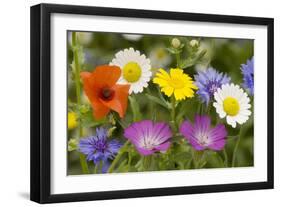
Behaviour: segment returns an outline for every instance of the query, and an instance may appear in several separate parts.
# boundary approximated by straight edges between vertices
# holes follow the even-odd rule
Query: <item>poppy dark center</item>
[[[111,89],[107,87],[106,87],[102,89],[101,88],[100,96],[103,100],[107,100],[108,101],[112,99],[114,95],[114,90]]]

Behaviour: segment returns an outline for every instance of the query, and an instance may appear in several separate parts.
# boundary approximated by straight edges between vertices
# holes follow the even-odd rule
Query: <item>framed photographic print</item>
[[[31,6],[31,200],[41,203],[61,202],[155,196],[273,188],[273,18],[231,16],[112,8],[46,4]]]

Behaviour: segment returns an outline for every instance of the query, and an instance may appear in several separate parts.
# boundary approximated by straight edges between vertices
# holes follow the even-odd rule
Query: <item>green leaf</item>
[[[179,66],[182,70],[183,69],[190,67],[194,65],[194,61],[191,59],[187,59],[182,61],[181,61]]]
[[[151,155],[147,156],[142,156],[135,166],[135,168],[139,171],[153,171],[158,169],[158,164],[156,160],[154,155]]]
[[[182,50],[180,49],[178,49],[170,47],[165,49],[172,54],[178,54],[182,52]]]
[[[79,112],[78,114],[81,120],[81,125],[86,128],[95,127],[103,124],[106,123],[106,119],[104,118],[100,120],[95,120],[93,116],[92,110],[87,106],[85,105],[81,105],[79,108]]]
[[[134,96],[129,96],[130,104],[133,114],[133,118],[134,122],[139,121],[142,119],[142,115],[140,111],[139,103],[136,100]]]
[[[204,50],[200,51],[198,55],[196,56],[195,61],[197,61],[201,59],[202,57],[203,59],[203,57],[207,52],[207,51],[205,48]]]
[[[110,128],[109,127],[107,134],[108,137],[112,137],[112,136],[114,132],[117,128],[118,127],[114,126]]]
[[[82,127],[88,128],[93,127],[95,127],[103,124],[106,123],[106,119],[105,118],[100,120],[94,120],[92,113],[88,113],[81,115],[81,123]]]
[[[202,50],[202,51],[195,55],[195,57],[191,58],[189,58],[180,62],[180,68],[184,69],[190,67],[191,67],[199,62],[204,55],[206,54],[207,50]]]
[[[164,107],[168,109],[170,109],[170,106],[166,103],[168,102],[165,102],[157,97],[153,96],[149,94],[145,94],[148,99]]]
[[[179,165],[180,169],[185,169],[185,165],[186,167],[190,161],[191,159],[192,161],[192,157],[190,152],[179,152],[175,154],[174,157],[175,160],[178,165]]]
[[[178,49],[181,49],[186,45],[182,43]]]
[[[205,158],[206,158],[207,163],[204,164],[208,164],[209,167],[225,167],[225,164],[223,160],[219,154],[219,153],[212,151],[207,151]]]
[[[126,159],[122,161],[116,170],[118,172],[128,172],[129,166],[127,164],[127,159]]]

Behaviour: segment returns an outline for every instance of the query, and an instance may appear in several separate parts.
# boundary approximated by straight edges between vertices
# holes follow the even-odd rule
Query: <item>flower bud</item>
[[[199,45],[199,41],[194,39],[189,42],[189,43],[191,47],[198,47]]]
[[[173,38],[171,42],[172,47],[176,48],[176,49],[180,47],[181,43],[179,39],[177,38]]]

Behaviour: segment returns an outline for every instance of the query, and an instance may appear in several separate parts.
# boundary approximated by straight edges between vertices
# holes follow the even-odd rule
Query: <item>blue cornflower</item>
[[[198,88],[197,93],[199,96],[202,102],[208,104],[211,99],[212,99],[214,94],[217,90],[219,88],[224,84],[226,84],[230,82],[231,78],[229,77],[225,74],[217,72],[214,68],[210,67],[205,70],[206,71],[198,72],[198,75],[195,75],[195,84]]]
[[[251,57],[253,58],[249,60],[248,59],[246,64],[242,64],[241,66],[241,70],[243,75],[243,84],[242,84],[245,89],[251,94],[249,95],[254,95],[254,57]]]
[[[96,135],[87,137],[80,140],[79,145],[79,151],[84,154],[87,155],[87,161],[93,161],[95,165],[100,163],[101,162],[103,163],[103,167],[102,172],[106,172],[109,165],[109,160],[115,159],[114,158],[118,152],[121,146],[121,143],[115,139],[109,140],[108,139],[107,135],[107,131],[105,128],[99,127],[101,128],[96,128]]]

